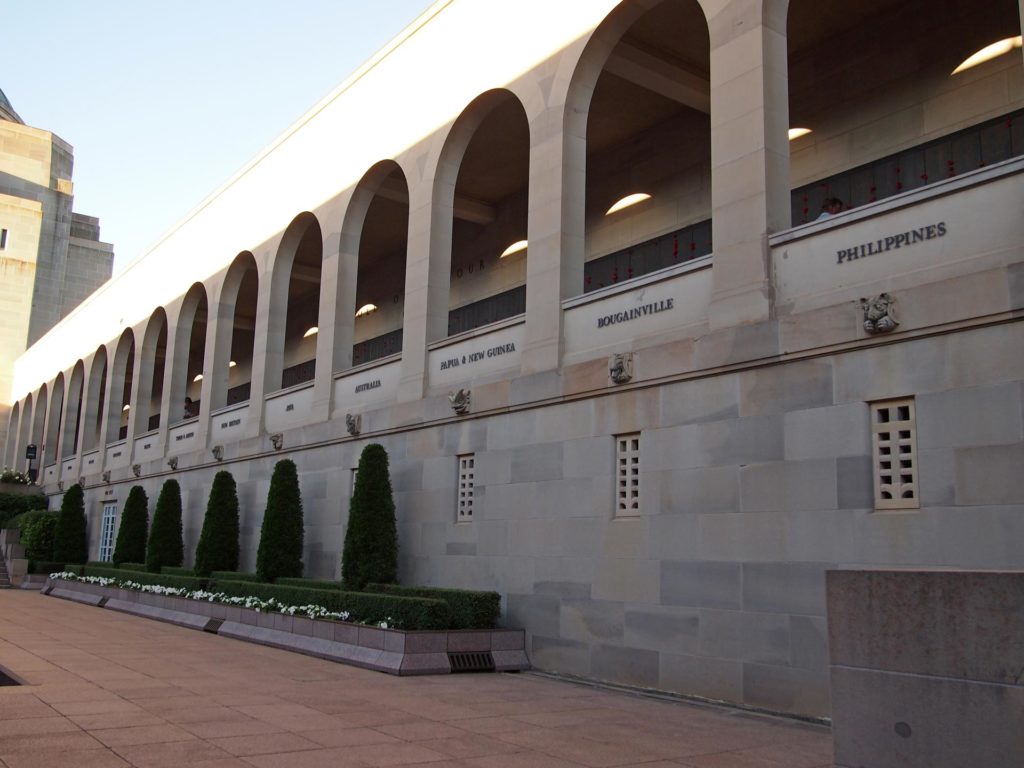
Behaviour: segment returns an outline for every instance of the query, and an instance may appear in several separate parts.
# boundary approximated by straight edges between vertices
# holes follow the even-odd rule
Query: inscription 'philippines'
[[[868,256],[886,252],[890,250],[945,236],[947,232],[946,222],[939,222],[935,224],[929,225],[867,243],[862,243],[851,248],[837,250],[837,264],[842,264]]]

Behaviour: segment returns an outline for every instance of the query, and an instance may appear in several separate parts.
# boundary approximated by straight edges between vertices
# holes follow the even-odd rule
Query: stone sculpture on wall
[[[624,384],[629,382],[633,377],[633,352],[613,353],[609,359],[609,375],[614,384]]]
[[[361,414],[357,414],[347,413],[345,417],[346,423],[346,429],[351,436],[356,436],[360,434],[361,430]]]
[[[874,299],[861,298],[860,302],[864,315],[864,328],[867,333],[872,335],[891,332],[899,324],[895,317],[894,307],[896,299],[887,293],[882,293]]]
[[[460,389],[455,392],[450,392],[448,396],[449,402],[454,412],[458,415],[464,415],[468,413],[470,409],[471,397],[471,389]]]

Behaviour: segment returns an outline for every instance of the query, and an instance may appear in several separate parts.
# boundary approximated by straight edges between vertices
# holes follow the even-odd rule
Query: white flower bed
[[[80,576],[71,571],[50,573],[49,577],[56,580],[75,581],[97,585],[103,587],[112,587],[166,596],[172,596],[195,600],[220,603],[252,609],[258,612],[277,612],[291,616],[299,615],[314,619],[326,619],[340,621],[349,621],[350,613],[346,611],[332,612],[320,605],[285,605],[272,598],[265,600],[252,596],[247,597],[229,596],[223,593],[138,583],[130,580],[120,580],[106,577]],[[378,626],[382,628],[395,628],[394,621],[390,616],[386,621],[379,622]]]

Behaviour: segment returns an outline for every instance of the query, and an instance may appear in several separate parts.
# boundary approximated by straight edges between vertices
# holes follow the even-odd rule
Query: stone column
[[[62,462],[64,458],[71,458],[79,455],[81,448],[83,404],[87,391],[88,375],[83,361],[79,360],[71,369],[71,373],[66,380],[61,427],[62,436],[60,442],[60,456],[58,456],[58,463]],[[75,369],[82,363],[82,369],[80,385],[76,385],[75,376]],[[78,433],[76,437],[75,420],[78,424]],[[63,473],[58,471],[59,477]]]
[[[449,274],[450,269],[452,200],[454,195],[454,183],[447,197],[449,202],[444,211],[433,211],[432,179],[421,179],[416,183],[410,181],[409,198],[409,223],[405,293],[402,366],[397,398],[399,402],[408,402],[420,399],[425,391],[428,379],[427,363],[429,342],[445,337],[447,333]],[[442,226],[439,233],[437,224],[447,220],[447,227]]]
[[[521,369],[525,375],[559,368],[562,351],[562,300],[581,293],[583,284],[584,223],[583,218],[585,187],[586,136],[562,137],[567,127],[564,122],[565,104],[556,104],[535,117],[530,124],[531,145],[530,150],[526,317]]]
[[[132,330],[136,340],[132,364],[132,385],[129,397],[129,412],[126,428],[126,436],[125,440],[129,458],[129,466],[135,462],[134,452],[136,435],[138,431],[138,414],[142,381],[142,376],[145,341],[145,332],[148,319]]]
[[[231,285],[235,293],[233,300],[225,301],[227,276],[210,293],[216,295],[211,301],[208,311],[206,353],[204,360],[204,365],[201,410],[208,416],[214,409],[223,407],[226,402],[229,385],[230,365],[237,298],[241,277]]]
[[[787,4],[784,0],[760,0],[748,3],[725,0],[706,0],[705,7],[709,21],[711,73],[713,284],[709,321],[712,330],[767,320],[772,314],[768,235],[790,226],[788,124],[788,85],[786,28]]]
[[[260,254],[254,254],[258,267],[258,282],[257,305],[254,334],[249,409],[243,434],[245,438],[258,437],[262,432],[265,421],[264,408],[267,383],[269,333],[271,318],[272,283],[275,277],[273,267],[273,250],[267,250]],[[276,356],[278,376],[280,374],[283,353],[280,345],[272,353]],[[279,311],[274,321],[283,327],[286,318]],[[287,283],[283,290],[287,299]],[[261,260],[266,266],[259,270]]]
[[[220,328],[224,321],[220,316],[219,308],[220,304],[219,295],[215,304],[208,290],[207,301],[207,315],[201,388],[200,389],[200,407],[196,429],[196,446],[202,450],[208,446],[213,400],[214,380],[220,371],[224,379],[225,387],[230,355],[230,331],[227,351],[219,350],[218,335]],[[216,357],[218,350],[227,357],[221,367],[217,367],[218,361]],[[226,321],[229,327],[233,324],[233,316]]]
[[[100,422],[95,449],[100,453],[97,464],[93,471],[100,474],[105,468],[107,436],[112,409],[118,409],[120,405],[120,394],[123,389],[123,380],[120,387],[115,387],[114,362],[117,344],[115,341],[115,350],[112,356],[108,350],[106,363],[107,371],[103,401],[104,405],[100,417]],[[115,398],[115,390],[117,394],[118,405],[112,407],[112,402]]]
[[[337,326],[339,312],[344,323],[346,313],[339,310],[338,299],[341,288],[343,255],[340,251],[339,234],[335,232],[325,235],[323,243],[316,349],[316,360],[313,399],[309,420],[313,424],[330,420],[334,372],[341,367],[346,367],[338,342],[339,330]],[[339,218],[331,213],[330,219],[334,220]]]

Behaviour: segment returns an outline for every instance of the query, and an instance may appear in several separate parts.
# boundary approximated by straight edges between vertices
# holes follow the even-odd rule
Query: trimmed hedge
[[[58,562],[35,561],[30,563],[29,573],[33,575],[47,575],[51,573],[66,571],[65,564]]]
[[[14,518],[27,512],[48,509],[48,498],[43,495],[27,495],[0,493],[0,528],[16,527],[9,523]]]
[[[275,464],[270,484],[257,554],[256,571],[263,581],[272,582],[281,576],[290,577],[301,577],[303,570],[302,556],[304,532],[303,511],[296,464],[288,459],[282,459]]]
[[[159,573],[163,566],[182,566],[184,558],[181,496],[179,483],[173,479],[169,479],[164,482],[159,495],[150,529],[145,558],[146,568],[150,573]]]
[[[500,616],[500,596],[497,592],[465,590],[445,588],[406,586],[391,584],[367,584],[366,592],[383,593],[399,596],[437,599],[445,602],[450,606],[452,618],[451,629],[494,629]]]
[[[375,624],[381,622],[396,623],[404,630],[444,630],[450,626],[450,609],[447,603],[439,600],[396,596],[379,593],[361,593],[330,589],[312,589],[283,585],[225,581],[216,583],[216,590],[230,596],[245,597],[252,596],[267,600],[272,598],[283,604],[300,606],[310,604],[319,605],[333,612],[347,611],[350,615],[350,620]]]
[[[210,580],[211,584],[223,581],[263,583],[256,573],[229,571],[213,571],[210,575]]]
[[[86,565],[84,569],[84,575],[134,581],[141,584],[154,585],[192,590],[204,589],[206,580],[198,577],[176,576],[143,572],[136,572],[113,568]]]
[[[193,577],[197,575],[193,569],[185,567],[165,566],[161,568],[160,573],[164,575],[180,576]]]
[[[75,483],[63,495],[58,523],[55,530],[52,559],[68,562],[82,562],[87,560],[87,524],[84,508],[84,493],[80,484]]]
[[[115,566],[122,570],[139,571],[143,572],[147,569],[144,562],[132,562],[134,563],[125,562]]]
[[[20,531],[20,543],[24,546],[25,556],[30,562],[30,571],[34,561],[48,562],[54,560],[54,545],[56,529],[59,519],[57,513],[40,511],[31,511],[18,516],[18,527]]]
[[[213,570],[236,570],[239,564],[239,505],[235,480],[229,471],[220,471],[215,475],[210,492],[202,529],[195,555],[195,574],[208,577]]]
[[[395,507],[390,479],[387,452],[380,444],[373,443],[366,446],[360,456],[343,546],[342,564],[342,581],[347,590],[363,590],[368,583],[393,583],[397,581],[398,548]]]
[[[344,590],[344,586],[341,581],[312,579],[302,578],[283,577],[274,582],[277,584],[296,587],[312,589],[333,590]]]
[[[144,561],[146,557],[146,548],[148,533],[148,499],[144,489],[137,485],[131,488],[128,495],[119,527],[112,560],[115,565],[119,565],[127,561],[136,562]]]

